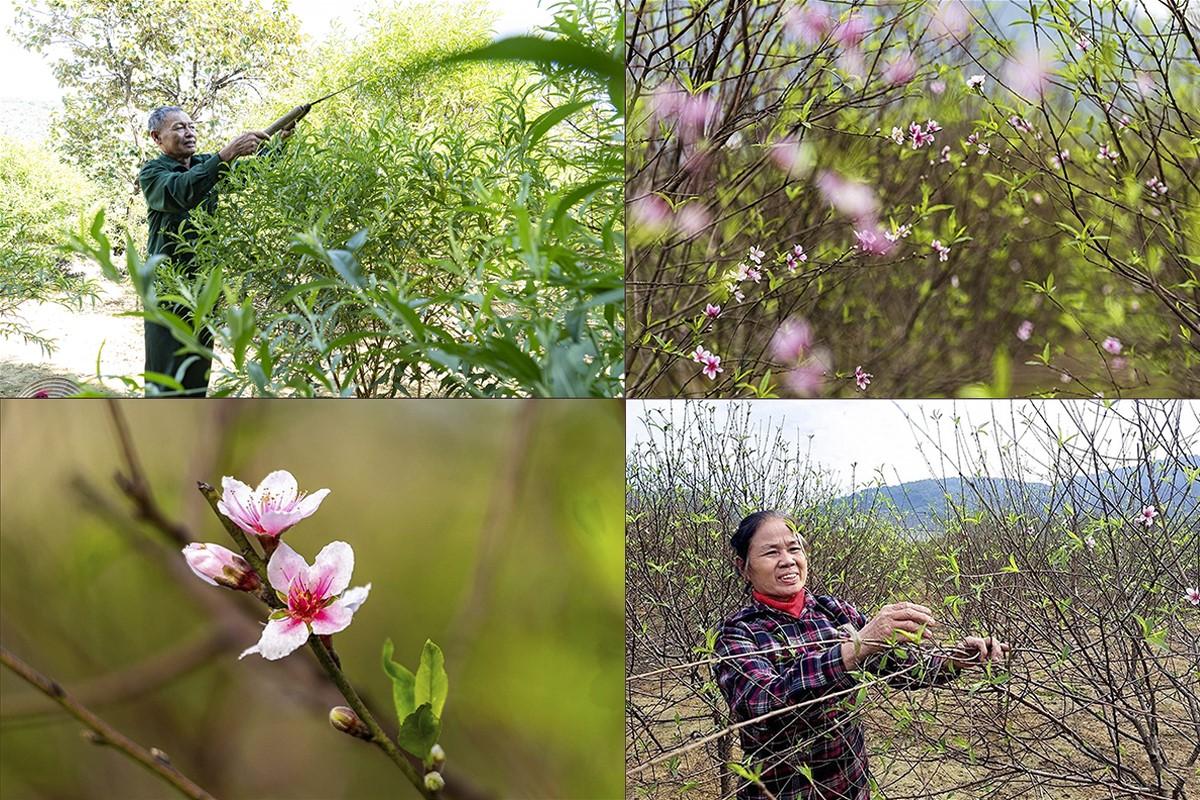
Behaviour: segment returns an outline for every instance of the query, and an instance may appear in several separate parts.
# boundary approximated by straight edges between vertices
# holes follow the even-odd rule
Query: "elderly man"
[[[176,251],[180,241],[195,241],[196,232],[189,222],[189,213],[197,207],[212,212],[217,204],[217,182],[230,170],[229,163],[240,157],[256,153],[268,136],[263,131],[250,131],[237,136],[216,154],[196,154],[196,128],[189,115],[177,106],[156,108],[150,115],[148,127],[152,138],[164,154],[145,164],[140,170],[139,181],[148,209],[149,234],[148,255],[162,254],[190,275],[192,253]],[[146,371],[179,378],[186,396],[205,396],[211,360],[192,354],[180,355],[176,352],[180,346],[168,328],[147,320],[145,324]],[[147,397],[165,390],[148,379],[146,386]],[[177,306],[163,307],[189,321],[187,310]],[[200,338],[205,347],[211,347],[212,337],[202,328]],[[284,139],[293,131],[289,128],[281,133]]]

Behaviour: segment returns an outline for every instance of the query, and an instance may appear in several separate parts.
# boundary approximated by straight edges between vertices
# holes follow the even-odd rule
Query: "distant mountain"
[[[995,478],[949,478],[943,481],[928,479],[891,486],[866,488],[838,499],[856,511],[892,509],[902,523],[911,529],[939,530],[951,504],[964,506],[970,514],[983,506],[1006,513],[1013,512],[1035,517],[1060,513],[1069,501],[1077,512],[1087,513],[1104,507],[1121,509],[1132,513],[1147,504],[1154,504],[1161,510],[1182,510],[1189,513],[1200,507],[1200,455],[1194,455],[1183,468],[1172,468],[1165,462],[1155,462],[1148,472],[1137,467],[1119,468],[1099,479],[1094,475],[1079,475],[1066,486]],[[1190,484],[1187,469],[1192,470]]]

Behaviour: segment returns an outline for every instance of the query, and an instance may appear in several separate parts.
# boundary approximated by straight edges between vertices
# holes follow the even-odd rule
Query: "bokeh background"
[[[198,404],[82,401],[10,401],[0,404],[0,639],[6,647],[74,693],[102,717],[144,746],[162,748],[180,770],[219,797],[292,798],[367,798],[416,796],[379,750],[330,728],[326,713],[341,697],[311,670],[316,661],[306,648],[277,663],[236,656],[256,638],[252,597],[205,585],[185,570],[176,545],[139,513],[114,476],[129,473],[112,412],[122,415],[155,503],[194,540],[232,544],[194,485],[232,474],[254,486],[269,470],[289,469],[305,490],[332,489],[318,513],[284,535],[309,561],[326,542],[343,538],[356,550],[354,585],[373,583],[371,598],[335,642],[346,672],[393,734],[389,684],[379,665],[382,641],[392,638],[398,660],[413,668],[426,637],[445,648],[450,684],[442,735],[449,788],[462,797],[616,797],[623,791],[623,411],[616,401],[309,403],[223,401]],[[171,788],[120,754],[81,739],[81,726],[7,670],[0,670],[0,780],[5,798],[155,798],[171,796]]]

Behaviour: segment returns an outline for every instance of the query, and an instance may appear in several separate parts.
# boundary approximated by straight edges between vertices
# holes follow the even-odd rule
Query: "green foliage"
[[[422,651],[418,668],[415,674],[392,659],[393,645],[389,638],[383,645],[383,669],[392,682],[393,700],[400,728],[397,740],[401,747],[419,758],[428,759],[431,747],[437,743],[441,728],[441,719],[448,691],[448,683],[442,650],[435,644],[427,639]]]
[[[488,64],[437,66],[464,41],[486,41],[486,16],[430,7],[376,16],[373,37],[336,59],[321,60],[304,97],[372,75],[371,80],[314,111],[287,144],[268,157],[244,160],[221,186],[222,201],[215,214],[192,213],[200,236],[194,247],[197,278],[185,278],[160,269],[159,294],[192,310],[217,340],[216,394],[499,395],[612,396],[620,393],[623,368],[623,243],[620,175],[623,163],[621,117],[598,93],[611,76],[611,58],[593,69],[555,69],[541,76]],[[569,32],[581,41],[538,41],[599,57],[593,30],[609,24],[603,14],[591,20],[560,16],[549,32]],[[524,52],[517,46],[468,51],[461,58],[510,60]],[[148,318],[179,328],[140,286]],[[179,341],[196,353],[195,332]]]
[[[78,309],[86,298],[95,296],[95,285],[71,269],[59,246],[66,231],[74,226],[79,207],[92,204],[97,196],[96,187],[43,149],[0,138],[0,336],[18,337],[49,350],[53,345],[15,315],[15,309],[25,301],[55,301]]]

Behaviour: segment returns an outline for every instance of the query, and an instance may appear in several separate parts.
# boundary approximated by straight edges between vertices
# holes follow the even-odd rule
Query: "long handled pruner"
[[[309,113],[314,106],[364,82],[365,78],[343,88],[326,95],[312,102],[296,106],[285,115],[274,122],[263,131],[269,136],[281,131],[292,127],[302,118]]]

